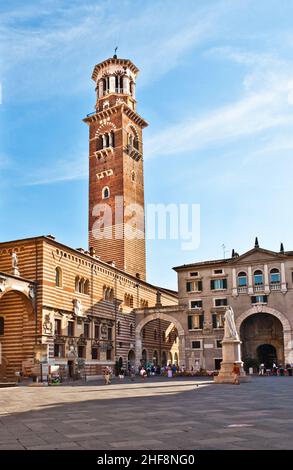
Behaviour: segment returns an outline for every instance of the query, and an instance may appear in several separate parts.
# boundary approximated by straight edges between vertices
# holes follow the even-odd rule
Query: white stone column
[[[103,148],[106,148],[107,145],[106,140],[106,136],[104,133],[102,136]]]
[[[110,93],[115,93],[115,76],[110,76],[109,79],[109,89]]]
[[[132,96],[134,100],[136,97],[136,85],[134,81],[133,80],[132,87]]]
[[[113,146],[113,136],[111,131],[108,135],[109,135],[109,145],[110,147]]]
[[[232,270],[232,294],[233,296],[237,296],[238,294],[237,283],[236,270],[234,267]]]
[[[123,75],[123,93],[125,94],[129,94],[130,92],[129,81],[129,77],[125,75],[124,77]]]
[[[268,265],[264,265],[264,287],[265,293],[269,293],[270,292],[269,277]]]
[[[98,86],[99,92],[99,96],[100,98],[103,97],[104,90],[103,87],[103,80],[100,80]]]
[[[253,292],[253,285],[252,272],[252,268],[250,265],[248,268],[248,294],[253,294],[254,290]]]
[[[286,277],[285,270],[285,264],[283,263],[281,263],[281,291],[284,293],[288,292],[287,291]]]

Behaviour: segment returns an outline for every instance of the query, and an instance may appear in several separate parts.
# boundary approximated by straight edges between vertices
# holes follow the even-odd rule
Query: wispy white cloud
[[[0,43],[2,78],[6,79],[6,95],[8,99],[31,100],[38,99],[60,93],[71,93],[82,88],[87,89],[90,69],[96,61],[110,54],[118,41],[120,54],[137,59],[142,70],[141,86],[149,84],[154,80],[177,66],[187,52],[215,34],[219,18],[225,13],[225,7],[231,0],[222,0],[215,6],[196,5],[191,10],[190,3],[184,1],[177,5],[172,2],[160,1],[153,3],[140,4],[140,8],[125,0],[119,2],[119,12],[114,13],[109,1],[70,2],[70,8],[67,1],[45,1],[38,5],[34,2],[25,3],[17,9],[0,14]],[[21,76],[17,88],[9,88],[9,76]]]
[[[88,177],[87,156],[85,155],[78,154],[73,158],[60,160],[54,163],[54,167],[41,167],[34,171],[30,172],[21,183],[21,185],[26,186],[34,186],[45,185],[84,179]]]
[[[243,77],[243,87],[242,96],[237,100],[217,109],[213,109],[201,117],[197,118],[190,117],[152,136],[145,144],[146,156],[151,157],[176,154],[184,152],[196,152],[201,149],[233,142],[237,139],[250,138],[270,130],[279,131],[279,145],[282,146],[282,134],[293,126],[293,108],[290,101],[290,82],[293,71],[293,63],[268,55],[235,50],[231,48],[217,48],[209,52],[213,57],[232,60],[247,67]],[[262,145],[264,141],[258,140],[255,145]]]

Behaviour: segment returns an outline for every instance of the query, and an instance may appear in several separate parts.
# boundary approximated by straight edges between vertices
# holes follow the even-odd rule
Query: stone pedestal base
[[[240,370],[239,382],[249,382],[251,378],[245,374],[243,367],[243,363],[241,360],[241,352],[240,348],[241,342],[237,339],[224,339],[222,342],[222,346],[223,360],[221,364],[221,368],[218,376],[214,377],[214,383],[220,383],[233,384],[234,380],[233,367],[235,363],[239,366]]]
[[[219,375],[214,377],[214,383],[223,384],[233,384],[234,382],[234,375],[232,371],[233,371],[234,362],[229,362],[223,363],[222,361],[221,366],[221,368],[219,374]],[[247,376],[243,369],[243,365],[242,362],[238,363],[240,370],[239,383],[245,382],[249,382],[251,380],[250,376]]]
[[[14,267],[12,271],[12,275],[18,277],[20,277],[20,273],[18,268],[16,267]]]

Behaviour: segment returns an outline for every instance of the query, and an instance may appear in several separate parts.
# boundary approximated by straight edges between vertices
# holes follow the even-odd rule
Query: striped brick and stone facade
[[[4,334],[0,336],[3,354],[10,373],[23,369],[34,362],[36,344],[44,344],[48,345],[48,359],[50,364],[58,364],[66,368],[69,362],[75,363],[78,358],[84,360],[86,373],[93,376],[100,375],[105,365],[115,366],[117,361],[124,367],[134,360],[135,349],[136,307],[146,309],[156,304],[158,288],[144,281],[126,273],[83,250],[76,250],[59,243],[52,237],[48,236],[0,243],[0,268],[2,279],[0,295],[0,315],[4,320]],[[153,352],[162,350],[160,335],[164,331],[168,331],[169,322],[157,321],[148,324],[145,333],[146,347],[148,359],[153,358]],[[163,305],[175,305],[177,297],[175,293],[160,288],[160,297]],[[8,274],[11,270],[11,253],[17,253],[20,277],[14,277]],[[176,339],[171,327],[163,348],[167,357]],[[25,286],[20,290],[19,285]]]

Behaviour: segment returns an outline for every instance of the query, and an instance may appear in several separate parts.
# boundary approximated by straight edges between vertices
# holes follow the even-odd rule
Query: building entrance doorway
[[[257,358],[259,363],[261,364],[263,363],[267,369],[272,369],[273,363],[277,363],[277,352],[275,347],[270,344],[262,344],[264,345],[260,345],[257,349]]]

